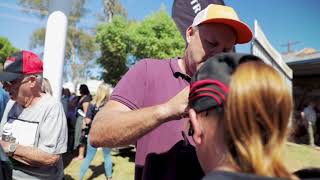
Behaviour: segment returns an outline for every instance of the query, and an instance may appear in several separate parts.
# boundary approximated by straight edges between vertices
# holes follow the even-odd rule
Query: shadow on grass
[[[64,180],[74,180],[76,179],[71,176],[67,174],[64,175]]]
[[[90,165],[89,167],[92,171],[93,172],[91,176],[87,178],[89,179],[87,180],[92,180],[101,175],[102,174],[104,174],[104,163],[101,163],[101,164],[97,166],[93,165]]]
[[[77,157],[78,153],[78,150],[75,150],[71,152],[67,152],[62,155],[62,156],[64,167],[65,168],[70,164],[75,157]]]
[[[96,178],[102,174],[104,174],[105,177],[104,163],[101,163],[101,164],[97,166],[93,165],[90,165],[89,167],[92,171],[93,172],[91,176],[87,178],[89,179],[87,180],[92,180]],[[112,167],[114,167],[114,163],[112,163]]]
[[[112,155],[115,156],[120,156],[124,158],[127,157],[129,158],[129,162],[135,162],[135,154],[136,152],[132,149],[128,150],[125,150],[115,151],[116,153]]]

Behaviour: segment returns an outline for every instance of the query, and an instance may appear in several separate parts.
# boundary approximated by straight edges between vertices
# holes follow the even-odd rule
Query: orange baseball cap
[[[204,9],[198,13],[194,19],[192,26],[196,26],[201,24],[210,23],[218,23],[225,24],[229,26],[234,29],[237,35],[237,38],[236,43],[241,44],[251,41],[252,37],[253,37],[252,32],[249,26],[240,20],[237,14],[233,8],[226,6],[214,4],[210,4]]]

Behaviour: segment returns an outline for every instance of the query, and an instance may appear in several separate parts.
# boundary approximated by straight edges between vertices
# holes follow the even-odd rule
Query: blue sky
[[[247,23],[251,28],[255,19],[257,19],[264,32],[271,43],[279,52],[286,52],[286,47],[280,46],[290,41],[298,41],[299,43],[293,46],[293,50],[299,50],[305,47],[311,47],[320,50],[320,1],[316,0],[225,0],[226,4],[233,7],[238,13],[241,19]],[[12,42],[14,46],[23,49],[29,49],[29,41],[32,31],[38,28],[46,25],[46,19],[40,20],[35,16],[26,14],[21,12],[21,8],[17,5],[15,0],[0,0],[0,36],[5,36]],[[169,14],[171,14],[171,7],[174,0],[120,0],[128,12],[129,18],[138,20],[142,20],[146,16],[160,8],[161,4],[166,6]],[[89,29],[94,27],[96,23],[94,19],[96,13],[102,11],[102,5],[100,0],[88,0],[87,7],[92,10],[82,22],[83,26]],[[237,46],[237,50],[241,52],[249,52],[249,45]]]

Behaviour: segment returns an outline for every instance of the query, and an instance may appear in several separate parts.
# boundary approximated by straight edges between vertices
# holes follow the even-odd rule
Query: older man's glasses
[[[1,82],[5,88],[6,86],[9,87],[13,86],[17,84],[22,84],[28,82],[28,79],[24,80],[24,77],[20,77],[22,78],[18,78],[12,81],[1,81]]]
[[[1,81],[1,82],[5,88],[6,85],[7,86],[11,86],[17,83],[19,81],[16,80],[12,80],[14,81]]]

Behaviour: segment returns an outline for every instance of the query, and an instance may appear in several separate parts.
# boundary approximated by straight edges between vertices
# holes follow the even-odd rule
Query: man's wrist
[[[161,122],[165,122],[170,120],[173,116],[174,117],[172,110],[172,107],[171,109],[168,103],[165,103],[157,106],[157,110],[158,114],[157,113],[158,118]]]
[[[11,157],[13,156],[15,152],[17,147],[17,143],[10,143],[8,147],[8,151],[6,152],[8,152],[8,156]]]

